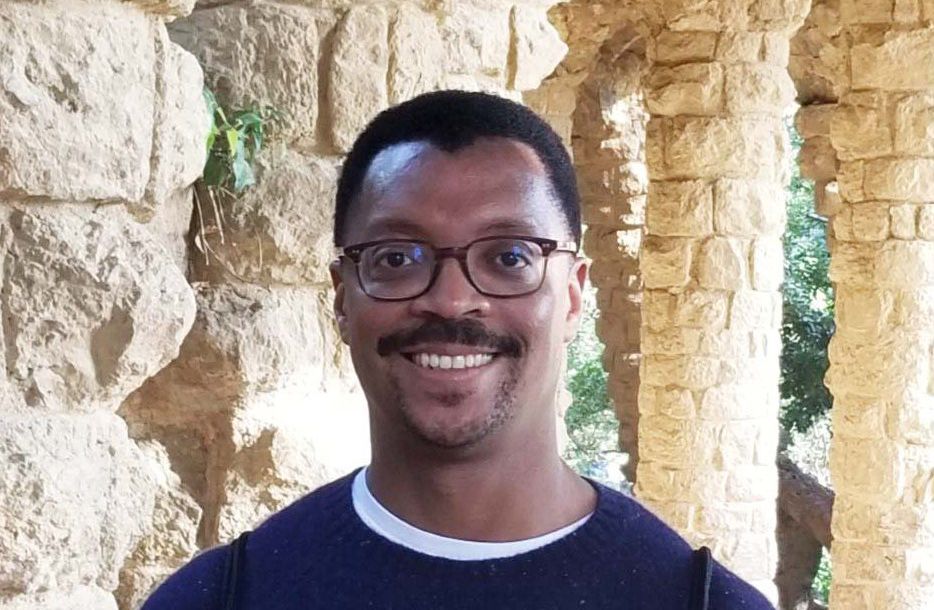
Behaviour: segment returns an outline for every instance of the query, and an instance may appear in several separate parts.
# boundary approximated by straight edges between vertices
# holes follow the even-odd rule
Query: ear
[[[333,309],[342,341],[349,346],[349,337],[348,322],[345,310],[345,290],[346,286],[343,280],[342,273],[342,261],[336,260],[329,265],[330,274],[334,291]]]
[[[589,266],[589,262],[581,257],[577,257],[571,266],[568,277],[568,287],[569,307],[565,323],[564,343],[570,343],[577,333],[583,313],[583,295],[586,284]]]

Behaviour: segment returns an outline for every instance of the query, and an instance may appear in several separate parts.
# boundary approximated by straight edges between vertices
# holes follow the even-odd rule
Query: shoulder
[[[646,568],[642,575],[653,585],[672,587],[677,580],[687,585],[698,577],[694,549],[682,536],[637,500],[616,490],[601,486],[599,491],[607,512],[618,528],[616,534],[610,537],[627,556],[638,558],[639,563]],[[774,610],[774,606],[759,591],[718,562],[713,561],[709,597],[711,610],[745,609],[750,610]]]
[[[264,558],[263,562],[250,562],[274,570],[278,563],[294,561],[297,557],[306,556],[309,546],[327,536],[335,517],[351,509],[349,485],[353,475],[348,475],[325,485],[304,496],[268,518],[249,537],[246,549],[250,556]],[[220,610],[228,567],[229,545],[221,545],[202,552],[162,583],[146,601],[140,610]]]

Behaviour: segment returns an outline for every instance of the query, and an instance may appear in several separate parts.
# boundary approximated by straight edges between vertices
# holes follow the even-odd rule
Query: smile
[[[494,354],[483,353],[451,356],[423,352],[404,355],[411,361],[422,368],[443,369],[459,369],[474,368],[487,365],[494,359]]]

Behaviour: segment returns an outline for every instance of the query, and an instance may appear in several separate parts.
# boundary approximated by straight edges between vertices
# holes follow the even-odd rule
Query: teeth
[[[422,367],[429,368],[452,369],[458,369],[473,368],[485,365],[492,361],[494,355],[490,354],[473,354],[465,356],[460,355],[453,356],[423,353],[415,354],[411,357],[413,362]]]

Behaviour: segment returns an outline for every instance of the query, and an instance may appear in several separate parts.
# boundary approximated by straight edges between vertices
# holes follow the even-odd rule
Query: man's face
[[[373,436],[388,435],[406,440],[413,437],[432,446],[461,447],[475,445],[501,428],[520,440],[525,435],[553,434],[554,403],[563,349],[576,331],[586,267],[573,254],[557,252],[550,254],[542,287],[532,294],[510,298],[483,296],[470,284],[455,259],[440,259],[436,281],[426,293],[410,300],[389,302],[373,299],[362,291],[353,263],[346,259],[331,266],[336,290],[335,308],[343,340],[350,345],[353,362],[370,406]],[[451,155],[425,143],[398,144],[381,152],[371,164],[348,220],[343,242],[348,245],[386,239],[424,240],[438,248],[464,246],[481,237],[512,235],[571,240],[571,233],[551,190],[544,166],[530,147],[506,138],[485,138]],[[475,366],[462,368],[425,366],[423,354],[462,360]]]

